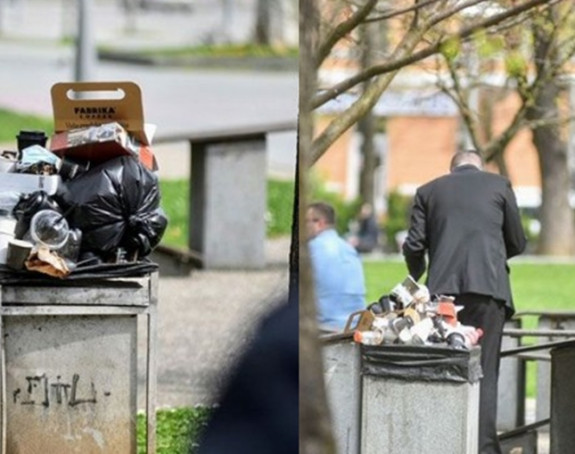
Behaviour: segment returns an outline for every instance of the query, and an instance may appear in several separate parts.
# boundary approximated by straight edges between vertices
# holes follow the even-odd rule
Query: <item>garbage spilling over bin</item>
[[[136,263],[143,261],[160,242],[168,221],[160,206],[160,194],[156,162],[150,145],[156,127],[144,123],[140,89],[136,84],[129,82],[56,83],[52,88],[55,131],[49,142],[45,132],[22,130],[17,136],[17,149],[0,152],[0,271],[35,272],[66,279],[75,270],[87,266]]]
[[[353,337],[355,342],[365,345],[401,344],[410,345],[433,345],[437,346],[443,344],[458,349],[469,349],[476,345],[483,333],[481,329],[461,324],[457,319],[457,312],[462,308],[455,306],[453,297],[442,295],[431,296],[426,286],[419,284],[409,275],[405,280],[394,287],[389,296],[384,296],[377,302],[371,304],[366,311],[352,314],[348,323],[348,327],[353,325],[353,321],[358,319]]]
[[[324,377],[335,442],[339,451],[351,454],[377,454],[383,451],[404,454],[441,453],[477,454],[479,402],[479,386],[482,373],[480,362],[481,348],[477,345],[483,331],[461,324],[457,319],[458,308],[452,297],[441,295],[430,295],[429,290],[409,276],[365,310],[351,314],[343,332],[323,336]]]
[[[54,133],[50,138],[45,131],[22,130],[17,135],[14,149],[0,151],[0,328],[1,392],[0,440],[6,452],[87,453],[139,453],[138,402],[141,397],[145,401],[146,453],[155,454],[156,339],[158,292],[158,265],[146,258],[160,241],[167,225],[167,219],[161,208],[157,165],[150,147],[154,128],[144,124],[140,88],[132,82],[55,83],[51,93],[54,112]],[[144,334],[146,357],[139,360],[139,337]],[[140,381],[139,370],[145,373],[145,390]],[[142,331],[140,321],[143,316],[146,322]]]

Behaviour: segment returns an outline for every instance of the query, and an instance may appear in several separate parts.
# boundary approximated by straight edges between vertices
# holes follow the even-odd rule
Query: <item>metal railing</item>
[[[499,406],[516,405],[517,420],[519,424],[511,430],[507,430],[500,434],[500,441],[509,447],[516,443],[516,448],[521,447],[526,453],[537,452],[537,446],[529,446],[537,442],[537,434],[549,433],[549,445],[544,449],[552,449],[553,442],[550,438],[569,439],[569,435],[562,429],[561,416],[553,409],[552,394],[557,394],[557,390],[552,389],[551,383],[552,367],[552,350],[568,347],[575,349],[575,312],[569,311],[530,311],[516,314],[515,322],[522,323],[522,318],[526,316],[538,316],[538,329],[527,329],[507,327],[503,331],[504,339],[518,339],[518,347],[501,349],[502,365],[507,358],[513,358],[517,360],[520,369],[515,378],[516,392],[509,392],[500,398]],[[525,425],[526,376],[526,364],[529,360],[537,363],[537,393],[535,397],[536,413],[534,422]],[[531,345],[524,345],[526,338],[537,338],[538,342]],[[553,417],[556,421],[556,430],[550,430]],[[558,381],[560,387],[570,386],[569,384]],[[500,374],[500,387],[502,378]]]

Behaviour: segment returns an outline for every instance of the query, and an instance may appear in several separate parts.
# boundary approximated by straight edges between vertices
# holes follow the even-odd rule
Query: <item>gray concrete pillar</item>
[[[204,268],[261,268],[265,266],[265,239],[266,185],[266,134],[256,134],[250,136],[225,139],[218,142],[207,141],[191,142],[192,157],[190,195],[189,248],[202,254]]]
[[[512,430],[525,424],[525,362],[515,356],[501,358],[498,385],[498,398],[497,429],[504,432]],[[501,350],[510,350],[520,346],[520,339],[517,337],[503,336]],[[505,323],[505,328],[521,329],[521,319],[512,319]]]
[[[575,375],[575,340],[568,345],[551,349],[551,384],[550,389],[551,393],[550,408],[550,454],[562,454],[575,452],[575,432],[573,429],[575,426],[575,387],[573,387],[573,378]]]

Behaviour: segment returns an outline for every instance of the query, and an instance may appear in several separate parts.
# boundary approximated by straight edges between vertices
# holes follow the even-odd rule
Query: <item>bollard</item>
[[[525,424],[525,362],[515,357],[505,357],[501,359],[498,384],[498,400],[497,423],[497,430],[501,432],[509,431]],[[520,337],[503,336],[501,347],[502,351],[509,349],[520,347]],[[521,329],[521,319],[512,319],[505,323],[505,328]]]
[[[573,429],[575,426],[575,387],[573,387],[573,378],[575,375],[575,340],[563,346],[551,349],[551,384],[550,389],[551,393],[550,406],[550,454],[563,454],[575,452],[575,432]]]

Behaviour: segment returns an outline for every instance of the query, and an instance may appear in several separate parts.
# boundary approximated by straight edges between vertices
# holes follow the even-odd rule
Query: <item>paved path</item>
[[[248,344],[259,322],[288,290],[288,269],[289,237],[267,241],[266,254],[269,265],[266,269],[255,271],[216,271],[194,270],[188,277],[174,277],[160,276],[159,288],[158,383],[158,403],[160,407],[203,404],[208,405],[216,402],[218,392],[225,381],[226,373],[233,367],[242,351]],[[140,336],[139,348],[140,358],[139,364],[143,364],[145,349],[144,337]],[[139,407],[144,408],[143,395],[139,395]],[[144,369],[139,374],[142,382]]]

